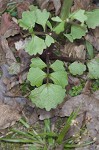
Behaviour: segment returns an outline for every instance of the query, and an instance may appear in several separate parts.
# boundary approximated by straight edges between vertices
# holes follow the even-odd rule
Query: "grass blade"
[[[58,144],[62,144],[63,140],[71,125],[73,119],[74,120],[77,116],[79,108],[78,110],[77,108],[77,111],[73,112],[70,116],[66,122],[66,124],[60,133],[58,137],[57,142]]]

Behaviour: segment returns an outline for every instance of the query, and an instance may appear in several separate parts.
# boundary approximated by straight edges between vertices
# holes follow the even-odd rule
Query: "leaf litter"
[[[19,85],[20,81],[15,77],[8,72],[9,65],[12,65],[13,62],[16,63],[16,59],[14,54],[10,48],[7,37],[8,38],[19,34],[20,30],[19,26],[15,23],[9,14],[5,13],[4,13],[1,18],[1,27],[0,31],[1,37],[0,57],[3,57],[0,61],[2,76],[0,79],[0,129],[4,129],[8,127],[13,125],[15,122],[19,120],[22,114],[19,113],[22,112],[22,111],[25,105],[26,105],[27,99],[21,96],[21,92],[19,90],[16,96],[15,92],[20,87],[15,85]],[[89,89],[85,89],[85,91],[81,94],[77,96],[67,99],[67,97],[65,98],[64,103],[57,108],[47,112],[43,109],[36,109],[34,105],[27,103],[30,105],[26,107],[31,109],[25,111],[25,113],[30,112],[32,112],[27,115],[29,119],[27,119],[30,124],[32,124],[38,121],[39,118],[39,120],[43,120],[47,118],[53,118],[57,116],[62,117],[62,118],[66,116],[66,117],[70,116],[71,112],[78,108],[80,105],[80,109],[76,122],[77,122],[77,126],[73,125],[70,130],[68,134],[68,137],[77,133],[80,132],[80,129],[83,125],[86,126],[87,134],[84,135],[80,141],[81,142],[87,140],[94,139],[95,137],[95,143],[92,145],[88,146],[85,148],[76,148],[76,150],[98,150],[99,146],[99,141],[98,143],[99,135],[99,101],[99,91],[96,92],[92,94],[87,93],[85,92]],[[79,46],[76,42],[74,43],[69,43],[69,42],[61,49],[62,51],[62,55],[81,59],[85,60],[86,58],[86,49],[84,44],[80,43]],[[20,65],[22,71],[29,63],[30,63],[28,54],[24,51],[24,42],[17,43],[17,40],[15,43],[15,47],[21,60],[21,64]],[[62,1],[58,0],[57,1],[53,0],[50,2],[48,1],[38,0],[39,5],[42,9],[47,8],[50,10],[55,9],[56,16],[59,12],[61,7],[61,2]],[[91,2],[91,0],[86,1],[84,0],[77,0],[75,1],[74,2],[74,6],[72,6],[72,11],[79,9],[84,9],[89,10],[92,8],[91,7],[95,7],[94,4],[90,6]],[[93,30],[93,35],[88,33],[85,37],[85,39],[91,43],[96,50],[97,51],[99,51],[98,41],[99,39],[97,32],[99,29],[97,26],[97,28]],[[28,10],[28,4],[23,7],[23,3],[18,10],[17,6],[18,12],[18,16],[22,16],[21,15],[24,10]],[[27,73],[25,72],[26,74],[24,78],[22,74],[17,77],[21,78],[22,82],[26,79]],[[16,86],[15,91],[10,91],[8,90],[15,86]],[[79,83],[79,78],[77,78],[75,82],[73,84]],[[5,2],[3,10],[5,10],[6,6]],[[20,71],[15,74],[17,75]],[[2,3],[4,3],[3,0]],[[75,77],[70,77],[73,78]]]
[[[98,142],[99,134],[99,91],[98,91],[93,94],[88,95],[82,94],[72,98],[66,101],[63,106],[60,112],[60,115],[61,117],[68,116],[70,115],[72,111],[73,111],[79,107],[80,109],[79,113],[81,113],[78,115],[82,115],[82,113],[86,112],[85,118],[83,119],[85,119],[85,123],[88,133],[89,134],[85,136],[88,136],[90,138],[91,136],[92,140],[94,138],[96,138],[96,142],[97,140],[96,144]],[[83,123],[83,120],[82,121]]]

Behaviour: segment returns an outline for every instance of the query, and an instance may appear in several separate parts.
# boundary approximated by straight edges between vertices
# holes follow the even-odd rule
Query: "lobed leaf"
[[[71,64],[70,64],[68,68],[69,68],[70,73],[74,75],[82,75],[85,70],[86,70],[86,66],[83,64],[79,62],[75,62]]]
[[[65,88],[64,90],[61,86],[52,84],[45,84],[39,87],[40,88],[35,88],[35,89],[31,91],[30,98],[33,103],[38,107],[40,108],[44,108],[48,111],[49,111],[53,108],[56,108],[57,105],[61,103],[62,103],[63,99],[64,101],[65,93]]]
[[[64,64],[62,61],[57,60],[52,64],[51,64],[50,68],[51,68],[55,71],[65,71]]]
[[[40,9],[37,9],[35,12],[37,20],[36,19],[36,23],[42,25],[42,26],[45,32],[45,27],[47,22],[50,15],[51,14],[44,9],[42,12]]]
[[[83,35],[84,37],[87,31],[86,27],[82,27],[74,25],[72,25],[71,28],[71,33],[69,34],[64,34],[72,43],[73,41],[73,40],[77,39],[81,39]]]
[[[46,64],[38,57],[34,58],[32,58],[31,61],[30,67],[34,67],[34,68],[38,67],[38,68],[42,69],[46,67]]]
[[[29,53],[31,55],[42,54],[43,50],[46,48],[46,44],[45,44],[44,40],[36,36],[33,36],[30,42],[29,41],[25,47],[25,51]]]
[[[36,19],[35,12],[33,11],[26,11],[22,13],[22,19],[19,19],[18,24],[19,22],[20,27],[24,28],[22,29],[26,29],[26,30],[35,26]]]
[[[34,11],[38,9],[38,7],[33,5],[30,5],[29,7],[30,11]]]
[[[66,85],[68,85],[68,80],[67,73],[64,71],[57,71],[50,74],[50,79],[53,79],[51,80],[55,83],[54,84],[62,86],[62,88],[65,88]]]
[[[51,36],[47,35],[46,36],[45,43],[48,48],[52,43],[54,43],[54,40]]]
[[[99,27],[99,9],[95,9],[95,10],[88,12],[86,12],[86,14],[88,18],[86,21],[87,26],[88,24],[88,28],[90,28],[95,29],[98,25]]]
[[[43,80],[46,76],[46,73],[44,72],[39,68],[30,68],[28,73],[27,78],[30,82],[32,86],[37,86],[38,87],[42,85]]]
[[[82,23],[84,23],[87,19],[87,17],[85,13],[85,10],[80,10],[82,9],[78,10],[70,15],[71,20],[72,19],[75,19],[81,22]]]
[[[59,34],[64,31],[65,25],[65,21],[62,21],[62,22],[57,25],[57,26],[53,28],[53,31],[57,33],[55,34]]]
[[[95,58],[97,59],[92,59],[89,63],[88,61],[87,67],[88,65],[89,72],[88,76],[92,79],[99,79],[99,58]]]
[[[76,39],[80,39],[83,35],[84,37],[86,33],[86,28],[84,28],[74,25],[72,25],[71,28],[71,34],[74,40]]]

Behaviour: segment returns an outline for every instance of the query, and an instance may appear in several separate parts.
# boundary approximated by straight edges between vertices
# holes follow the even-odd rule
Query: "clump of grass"
[[[67,133],[69,130],[71,126],[73,121],[75,120],[78,113],[78,109],[75,113],[74,111],[67,120],[65,125],[64,126],[61,130],[60,133],[54,132],[51,131],[51,123],[49,119],[44,120],[44,128],[42,133],[38,133],[32,128],[31,128],[29,124],[22,119],[20,121],[22,124],[27,130],[28,131],[23,131],[16,129],[11,129],[11,134],[6,135],[8,136],[2,137],[1,136],[0,141],[14,143],[19,143],[27,145],[28,143],[29,149],[30,150],[50,150],[50,149],[54,150],[61,146],[65,149],[72,149],[76,147],[78,147],[85,146],[94,142],[94,141],[83,143],[82,144],[76,143],[75,145],[75,138],[77,137],[71,137],[71,138],[66,140],[65,138]]]

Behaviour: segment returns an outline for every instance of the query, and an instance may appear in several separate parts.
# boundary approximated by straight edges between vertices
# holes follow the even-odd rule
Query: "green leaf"
[[[41,150],[36,146],[34,145],[36,144],[32,145],[34,144],[30,145],[29,144],[29,149],[27,150]],[[35,143],[36,143],[36,142],[35,141]]]
[[[65,38],[66,36],[70,42],[73,42],[73,38],[71,34],[64,34]]]
[[[38,7],[33,5],[30,5],[29,7],[30,11],[34,11],[38,9]]]
[[[55,34],[59,34],[64,31],[65,22],[63,20],[62,22],[57,25],[57,26],[53,28],[53,31],[57,33]]]
[[[45,68],[46,66],[46,64],[38,57],[34,58],[32,58],[31,61],[30,67],[32,67],[37,68],[37,67],[41,69]]]
[[[58,85],[62,86],[62,88],[65,88],[66,85],[68,85],[68,80],[67,73],[64,71],[57,71],[50,74],[50,80],[51,78],[53,82]]]
[[[86,28],[84,28],[74,25],[72,25],[71,28],[71,33],[69,34],[71,34],[73,39],[76,40],[74,39],[79,39],[83,36],[85,36],[86,32]]]
[[[88,24],[88,28],[90,28],[95,29],[98,25],[99,27],[99,9],[95,9],[95,10],[88,12],[86,12],[86,14],[88,18],[86,21],[87,26]]]
[[[69,34],[64,34],[68,39],[70,42],[74,42],[72,41],[76,39],[81,39],[83,35],[84,37],[87,31],[86,27],[76,26],[77,25],[72,25],[71,28],[71,33]]]
[[[20,27],[24,28],[22,29],[27,29],[31,28],[35,26],[36,19],[35,12],[33,11],[26,11],[22,13],[22,19],[19,19],[18,24],[19,22]]]
[[[47,22],[50,15],[51,14],[44,9],[42,12],[40,9],[37,9],[36,12],[36,19],[37,17],[36,23],[42,25],[42,26],[45,32],[45,27]]]
[[[31,91],[30,98],[35,105],[40,108],[44,108],[48,111],[49,111],[53,108],[56,108],[58,104],[59,104],[64,100],[65,94],[65,89],[62,89],[62,87],[58,85],[50,84],[45,84],[41,86],[40,87],[35,89]]]
[[[87,20],[87,16],[85,14],[85,10],[81,10],[81,9],[71,14],[70,17],[71,19],[75,19],[81,22],[81,23],[85,23],[83,22]]]
[[[75,120],[78,114],[79,109],[79,107],[76,111],[72,112],[68,119],[67,120],[65,125],[61,131],[58,137],[57,142],[58,144],[62,144],[63,141],[67,133],[71,126],[73,120]]]
[[[56,22],[62,22],[61,18],[57,16],[56,17],[52,17],[51,19]]]
[[[33,36],[30,42],[29,41],[27,45],[26,43],[25,50],[25,51],[29,53],[31,55],[42,54],[43,50],[46,48],[46,44],[45,44],[44,40],[36,36]]]
[[[90,42],[86,41],[86,46],[89,58],[92,59],[94,56],[94,50],[92,44]]]
[[[88,65],[89,72],[88,76],[92,79],[99,79],[99,58],[95,58],[97,59],[92,59],[89,63],[88,61],[87,67]]]
[[[82,75],[85,70],[86,70],[86,66],[83,64],[79,62],[75,62],[73,63],[68,67],[71,74],[76,75]]]
[[[52,64],[51,64],[50,68],[51,68],[55,71],[65,71],[64,64],[62,61],[57,60]]]
[[[42,85],[43,80],[46,76],[46,73],[44,72],[39,68],[30,68],[28,73],[27,78],[30,82],[32,86],[37,86],[38,87]]]
[[[47,35],[46,36],[45,43],[48,48],[52,43],[54,43],[54,40],[51,36]]]
[[[47,24],[47,25],[50,29],[52,32],[52,25],[49,20],[48,20],[46,24]]]

